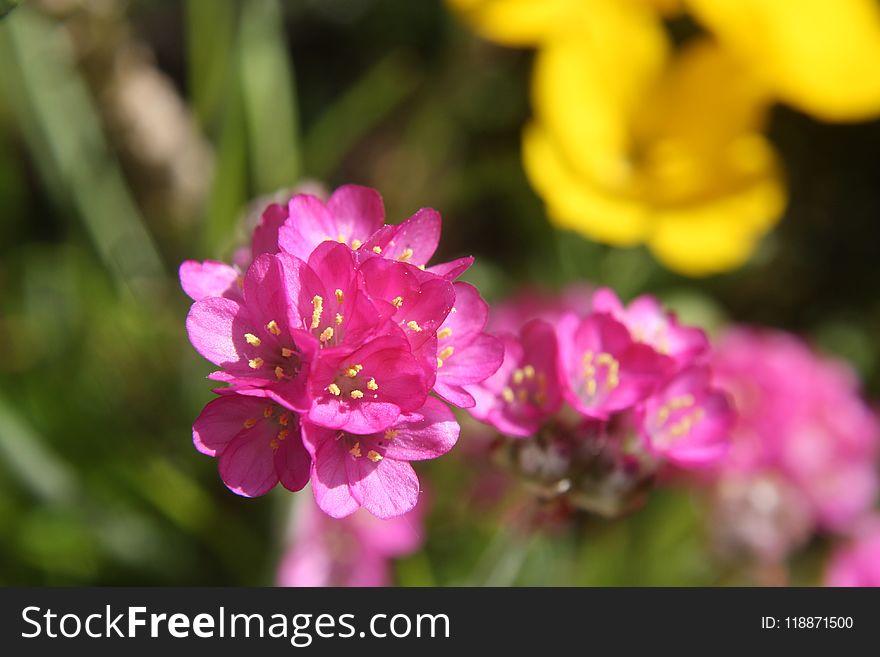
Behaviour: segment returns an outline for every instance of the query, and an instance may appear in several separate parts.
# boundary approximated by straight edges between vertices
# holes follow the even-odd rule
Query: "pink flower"
[[[419,481],[409,461],[432,459],[448,452],[455,445],[460,429],[451,411],[438,399],[428,398],[419,411],[402,414],[394,425],[382,431],[361,435],[327,428],[308,422],[303,423],[303,440],[313,459],[311,475],[314,494],[318,506],[329,515],[338,518],[348,516],[361,507],[380,518],[388,518],[406,513],[416,505],[419,492]]]
[[[645,401],[639,412],[641,428],[649,449],[654,453],[673,463],[687,467],[698,466],[716,462],[726,454],[730,441],[730,433],[736,420],[736,415],[729,401],[724,393],[710,386],[710,370],[703,365],[685,370],[677,375]]]
[[[558,370],[565,398],[576,409],[585,416],[600,419],[608,419],[611,413],[628,408],[643,400],[655,390],[672,371],[672,361],[645,344],[634,342],[625,326],[609,315],[594,313],[582,319],[573,314],[568,314],[561,319],[557,327],[559,345]]]
[[[323,349],[344,345],[358,345],[384,325],[388,313],[379,311],[363,288],[362,274],[357,267],[354,255],[347,246],[327,240],[314,249],[306,261],[281,252],[277,257],[285,272],[287,284],[286,291],[292,327],[310,336],[316,345]]]
[[[388,334],[371,339],[361,346],[350,347],[344,346],[326,349],[315,359],[309,379],[310,392],[313,400],[307,416],[310,422],[329,429],[338,429],[357,434],[369,434],[382,431],[397,421],[401,414],[418,410],[425,402],[429,388],[423,364],[412,354],[407,338],[399,328],[391,325]]]
[[[315,347],[310,336],[299,329],[300,319],[287,300],[297,295],[296,283],[278,257],[265,254],[256,259],[245,276],[241,301],[223,297],[206,297],[193,304],[186,323],[191,343],[201,355],[223,369],[210,377],[250,390],[249,394],[268,397],[293,410],[303,410],[308,407],[306,384],[308,365]]]
[[[380,195],[373,189],[352,185],[346,185],[335,190],[326,203],[309,194],[298,194],[291,198],[288,207],[288,216],[278,233],[278,244],[280,249],[303,260],[307,260],[314,249],[325,241],[333,241],[348,245],[353,249],[359,249],[384,223],[384,206]]]
[[[285,485],[303,485],[303,462],[308,468],[321,507],[340,517],[361,506],[382,518],[406,513],[418,498],[418,481],[407,461],[436,457],[452,447],[460,431],[446,405],[428,396],[434,386],[454,403],[471,406],[474,402],[463,386],[478,383],[496,370],[502,359],[500,342],[483,333],[487,308],[473,287],[453,281],[474,262],[468,257],[427,268],[440,236],[440,215],[424,208],[398,226],[385,226],[381,197],[373,190],[351,185],[338,188],[326,202],[307,194],[296,194],[286,206],[269,204],[255,229],[250,249],[240,253],[235,268],[215,261],[183,263],[180,270],[182,287],[195,301],[187,318],[187,331],[196,350],[221,369],[208,377],[229,384],[196,422],[197,447],[220,458],[221,476],[234,491],[248,495],[261,495],[280,478]],[[277,404],[296,414],[296,426],[306,425],[309,438],[294,456],[286,428],[271,436],[273,411],[263,419],[241,414],[260,404],[271,410]],[[242,278],[239,267],[248,267]]]
[[[394,557],[406,555],[417,551],[424,541],[423,517],[425,504],[423,496],[413,510],[401,516],[382,521],[362,509],[343,519],[332,519],[320,511],[314,502],[305,498],[296,506],[292,544],[283,557],[278,570],[277,581],[280,586],[301,587],[345,586],[352,587],[366,587],[387,586],[392,583],[390,560]]]
[[[709,350],[709,343],[705,333],[700,329],[695,327],[681,326],[673,312],[666,311],[654,297],[645,295],[636,298],[628,306],[624,306],[614,292],[607,288],[600,288],[594,293],[592,301],[594,312],[606,313],[611,315],[626,326],[635,341],[649,345],[660,353],[671,356],[680,368],[689,366],[706,356]]]
[[[371,258],[361,265],[365,291],[373,301],[384,306],[384,315],[390,318],[406,335],[414,352],[435,337],[438,329],[452,309],[456,301],[456,291],[448,280],[421,270],[410,264],[382,258]],[[431,369],[437,369],[432,361]]]
[[[863,521],[852,539],[834,552],[825,575],[826,586],[839,587],[880,587],[880,516],[872,515]]]
[[[458,281],[454,286],[455,306],[437,332],[438,342],[436,356],[437,373],[434,391],[450,403],[463,408],[472,408],[476,402],[465,386],[483,382],[498,370],[504,358],[504,345],[498,338],[483,332],[488,316],[488,306],[474,286]]]
[[[557,342],[553,327],[542,320],[534,320],[524,325],[518,336],[507,334],[499,335],[504,347],[503,362],[495,373],[480,384],[468,386],[466,391],[472,395],[475,401],[471,414],[476,418],[492,425],[502,432],[512,436],[525,437],[533,435],[547,419],[559,410],[562,400],[556,374]]]
[[[818,356],[794,336],[778,331],[738,328],[730,331],[719,340],[713,362],[716,384],[732,394],[740,418],[734,429],[731,450],[718,474],[722,478],[728,473],[750,474],[772,472],[800,494],[819,528],[834,529],[845,527],[870,507],[878,491],[876,461],[880,444],[880,425],[877,418],[861,398],[856,377],[842,362]]]
[[[232,394],[219,397],[208,403],[193,425],[193,440],[197,449],[204,454],[217,457],[220,476],[228,488],[237,494],[249,497],[260,496],[272,489],[279,481],[292,492],[302,489],[309,480],[311,458],[302,443],[299,419],[297,415],[267,400],[241,395]]]

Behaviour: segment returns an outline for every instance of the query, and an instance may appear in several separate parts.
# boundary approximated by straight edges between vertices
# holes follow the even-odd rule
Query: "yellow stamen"
[[[273,438],[269,443],[272,450],[277,450],[280,446],[277,440],[278,439]]]
[[[349,378],[355,378],[357,375],[364,367],[360,364],[355,364],[346,369],[343,373]]]
[[[276,366],[274,370],[274,371],[276,378],[280,380],[280,379],[284,378],[285,374],[284,373],[284,369],[280,366]]]
[[[289,433],[289,430],[285,429],[282,430],[277,433],[277,440],[281,441],[285,440]]]
[[[438,369],[443,367],[444,361],[438,357],[437,360],[437,365]]]
[[[348,241],[347,240],[344,234],[340,233],[337,236],[337,241],[340,243],[344,244]]]
[[[255,335],[251,333],[246,333],[244,336],[248,344],[255,347],[259,347],[261,344],[261,340]]]
[[[375,380],[376,379],[371,377],[367,383],[367,388],[372,391],[376,391],[379,387]]]
[[[359,249],[362,245],[362,241],[358,239],[354,239],[351,243],[351,247],[354,251],[355,250]]]
[[[339,396],[341,393],[341,391],[338,385],[334,383],[332,383],[327,387],[327,391],[331,393],[331,394],[335,396]]]
[[[591,378],[586,381],[587,388],[587,392],[588,396],[595,396],[597,389],[597,384],[595,379]]]
[[[336,313],[335,318],[335,324],[340,327],[343,323],[344,319],[342,314],[338,313]]]
[[[524,373],[522,369],[516,369],[513,374],[513,381],[515,385],[520,385],[523,381],[525,377]]]
[[[382,460],[384,458],[380,454],[373,450],[369,450],[367,454],[367,458],[373,462],[376,463]]]
[[[319,339],[321,342],[328,342],[333,338],[334,332],[333,328],[328,327],[320,334]]]
[[[290,358],[294,353],[294,351],[293,350],[289,348],[283,347],[281,350],[282,357],[286,358]]]
[[[407,322],[406,326],[412,330],[417,333],[422,331],[422,329],[419,324],[415,321],[411,320],[411,321]]]
[[[399,430],[393,429],[385,429],[384,436],[387,441],[392,441],[396,438],[399,433]]]
[[[338,303],[342,304],[344,301],[344,295],[342,290],[340,289],[336,289],[335,292],[335,296]]]
[[[263,412],[264,418],[268,418],[272,417],[274,410],[273,406],[269,405],[268,405],[264,407],[264,411]]]
[[[362,455],[359,442],[356,442],[352,448],[349,451],[352,456],[356,458],[360,458]]]
[[[402,297],[400,296],[396,296],[391,302],[394,307],[398,309],[402,306],[404,301]]]
[[[315,295],[312,300],[313,310],[310,328],[312,329],[319,328],[321,317],[323,309],[323,299],[320,295]]]
[[[247,418],[244,422],[243,424],[244,428],[249,429],[255,426],[257,422],[257,418]]]
[[[449,359],[453,354],[455,350],[452,345],[446,347],[439,352],[438,357],[440,360],[445,361]]]
[[[273,335],[278,336],[281,332],[280,328],[275,320],[271,320],[266,326],[266,330]]]
[[[509,387],[505,387],[502,392],[503,399],[508,403],[512,403],[515,398],[513,390]]]
[[[451,337],[453,333],[452,329],[450,327],[446,327],[442,329],[437,333],[438,339],[445,339]]]
[[[355,389],[351,390],[350,395],[353,399],[360,399],[364,397],[364,393],[360,390],[358,389]]]
[[[523,367],[523,371],[526,379],[529,380],[533,379],[535,376],[535,368],[531,365],[527,365]]]
[[[248,364],[251,369],[258,369],[262,366],[264,362],[262,358],[256,357],[248,361]]]
[[[402,252],[397,259],[398,261],[405,262],[409,261],[412,257],[414,253],[412,248],[406,247]]]
[[[283,413],[278,419],[279,424],[283,426],[287,426],[289,422],[289,414],[287,413]]]
[[[372,249],[372,251],[376,254],[381,254],[382,252],[382,250],[380,246],[374,246]]]

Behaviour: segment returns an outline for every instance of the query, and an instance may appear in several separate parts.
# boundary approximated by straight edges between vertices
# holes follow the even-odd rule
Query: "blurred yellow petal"
[[[784,207],[785,193],[777,155],[762,133],[770,100],[741,62],[709,39],[700,38],[687,45],[668,60],[668,65],[653,77],[645,77],[642,88],[630,87],[628,102],[610,102],[599,93],[593,106],[581,105],[586,122],[568,106],[567,123],[559,112],[551,127],[536,121],[524,134],[524,160],[529,179],[546,202],[549,216],[558,225],[573,229],[593,239],[617,245],[646,242],[668,267],[689,275],[705,275],[741,265],[760,237],[778,220]],[[566,42],[548,49],[569,54],[576,49]],[[603,100],[617,111],[596,112]],[[559,65],[559,69],[574,71],[575,67]],[[576,142],[586,151],[571,150]]]
[[[862,120],[880,115],[880,4],[875,0],[688,0],[700,20],[728,47],[743,56],[754,70],[785,102],[825,120],[838,121]]]
[[[757,180],[734,193],[712,199],[701,205],[663,210],[656,215],[654,224],[655,230],[648,243],[651,250],[661,262],[671,269],[690,276],[702,276],[734,269],[745,263],[770,223],[784,211],[786,197],[784,186],[778,176]]]
[[[585,178],[580,177],[568,164],[545,130],[537,124],[531,124],[525,129],[523,137],[523,161],[528,176],[536,191],[544,198],[550,218],[558,226],[574,230],[591,239],[619,246],[626,246],[641,243],[648,234],[648,218],[643,204],[637,200],[605,192]]]
[[[666,63],[669,44],[661,23],[653,12],[642,5],[614,0],[595,0],[589,3],[592,10],[590,24],[576,37],[554,39],[540,50],[536,59],[532,90],[532,97],[537,119],[563,148],[566,158],[578,172],[608,186],[622,185],[629,174],[628,154],[632,151],[632,135],[629,123],[630,118],[645,98],[645,90],[653,84]]]
[[[503,44],[513,46],[526,46],[535,45],[561,31],[571,29],[575,24],[584,22],[589,2],[581,0],[446,0],[447,4],[484,38]]]

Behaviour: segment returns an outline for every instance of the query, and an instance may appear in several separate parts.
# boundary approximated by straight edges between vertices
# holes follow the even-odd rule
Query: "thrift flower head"
[[[538,48],[531,88],[535,118],[523,133],[523,160],[531,182],[546,203],[551,220],[595,240],[621,245],[644,243],[670,268],[696,276],[734,268],[745,262],[759,240],[778,220],[785,206],[786,192],[778,156],[765,136],[768,111],[777,100],[827,120],[863,120],[880,114],[880,75],[873,63],[880,52],[880,10],[872,0],[809,1],[647,0],[447,0],[451,7],[483,36],[506,45]],[[663,19],[686,11],[708,32],[675,45],[663,25]]]
[[[726,394],[713,385],[708,357],[710,348],[702,330],[682,325],[652,297],[640,297],[625,307],[610,290],[600,289],[587,300],[580,295],[535,303],[531,295],[521,296],[523,319],[537,312],[550,318],[555,324],[540,318],[527,320],[517,333],[499,333],[505,350],[503,363],[497,372],[478,385],[465,386],[477,402],[470,414],[517,441],[508,442],[508,463],[546,495],[565,495],[575,506],[608,515],[623,512],[639,501],[655,476],[667,466],[686,469],[707,467],[725,457],[736,413]],[[507,325],[517,316],[515,304],[501,304]],[[585,308],[575,313],[567,308]]]
[[[488,310],[474,287],[454,280],[472,264],[472,257],[428,267],[439,241],[441,219],[435,211],[424,208],[400,225],[385,226],[382,200],[374,190],[350,185],[336,190],[326,202],[307,194],[296,194],[286,205],[270,204],[254,231],[250,263],[245,272],[222,263],[188,261],[181,266],[181,285],[194,302],[186,321],[190,340],[199,353],[220,368],[208,377],[229,385],[216,391],[223,396],[208,405],[193,429],[197,448],[219,459],[222,479],[235,492],[250,496],[263,494],[279,481],[292,490],[302,488],[310,478],[319,506],[332,516],[343,517],[362,506],[383,519],[409,511],[418,500],[418,480],[408,461],[435,458],[452,448],[460,430],[447,406],[431,395],[433,390],[459,406],[475,403],[463,386],[478,383],[495,372],[503,360],[500,340],[483,332]]]
[[[843,363],[816,354],[794,336],[782,332],[744,328],[728,331],[718,343],[712,361],[714,380],[733,395],[739,416],[733,431],[730,453],[718,466],[715,478],[720,489],[736,487],[747,492],[749,483],[771,492],[763,497],[787,506],[791,515],[805,515],[807,526],[813,530],[842,530],[863,515],[871,506],[878,490],[876,463],[880,441],[880,425],[875,415],[860,397],[857,379]]]

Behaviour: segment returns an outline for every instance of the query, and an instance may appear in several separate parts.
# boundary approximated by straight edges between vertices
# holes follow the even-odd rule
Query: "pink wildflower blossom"
[[[654,297],[645,295],[636,298],[628,306],[624,306],[615,293],[607,288],[601,288],[594,293],[592,300],[594,312],[607,313],[625,325],[635,341],[649,345],[659,352],[671,356],[680,368],[690,365],[704,357],[709,352],[709,342],[704,332],[698,328],[681,325],[674,314],[664,309]]]
[[[303,439],[313,461],[311,476],[316,503],[328,515],[339,518],[346,517],[362,506],[378,518],[388,518],[408,512],[416,505],[419,492],[419,481],[409,461],[432,459],[448,452],[457,440],[460,428],[449,408],[435,398],[429,398],[417,412],[402,414],[393,426],[371,434],[357,435],[304,422]]]
[[[477,402],[471,412],[475,417],[492,425],[502,432],[515,437],[526,437],[534,434],[542,424],[560,408],[562,399],[556,374],[557,342],[553,327],[543,320],[534,320],[524,325],[518,336],[506,333],[500,336],[504,349],[504,360],[498,371],[480,384],[466,388]]]
[[[326,202],[307,194],[297,194],[285,205],[269,204],[254,231],[250,248],[233,267],[214,261],[185,261],[180,270],[182,288],[195,301],[186,320],[190,340],[198,352],[221,369],[208,377],[229,385],[215,391],[223,396],[209,404],[193,429],[198,449],[219,458],[221,475],[231,489],[243,495],[261,495],[281,479],[284,486],[301,488],[310,477],[320,507],[339,518],[362,506],[380,518],[406,513],[418,499],[418,481],[408,461],[438,457],[453,446],[460,430],[447,406],[429,395],[433,388],[451,402],[465,407],[475,402],[463,386],[480,383],[501,365],[502,349],[499,341],[483,332],[488,308],[472,285],[452,282],[474,262],[470,257],[428,267],[440,237],[440,215],[424,208],[399,225],[385,226],[382,199],[375,190],[349,185],[337,189]],[[273,417],[283,417],[298,432],[273,426]],[[268,415],[248,414],[260,404]]]
[[[723,457],[729,447],[730,433],[736,419],[734,410],[726,395],[710,385],[710,370],[704,366],[696,366],[681,372],[645,401],[640,410],[640,424],[650,450],[671,462],[684,466],[696,466],[716,462]]]
[[[622,410],[642,401],[656,389],[671,372],[672,366],[670,359],[657,353],[653,348],[633,341],[626,327],[609,315],[595,313],[581,319],[572,314],[564,316],[558,324],[557,332],[559,343],[558,367],[565,398],[573,407],[586,416],[598,419],[608,419],[611,413]]]
[[[298,415],[267,400],[241,395],[223,395],[208,403],[193,425],[193,440],[197,449],[204,454],[217,457],[220,475],[223,481],[234,493],[250,497],[264,495],[280,481],[283,486],[293,491],[301,490],[308,482],[311,459],[302,442]]]

